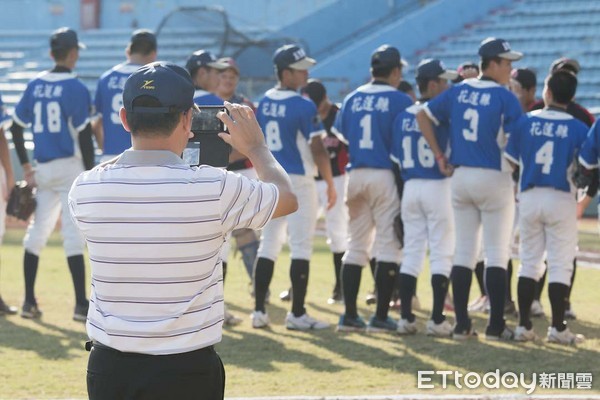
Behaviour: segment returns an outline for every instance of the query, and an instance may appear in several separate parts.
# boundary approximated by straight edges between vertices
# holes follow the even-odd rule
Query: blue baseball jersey
[[[122,125],[119,114],[121,108],[123,104],[123,88],[126,80],[135,71],[140,68],[140,65],[128,63],[122,63],[105,72],[100,78],[98,82],[95,97],[95,104],[96,112],[102,115],[102,123],[104,135],[104,155],[115,155],[120,154],[127,149],[131,147],[131,138],[130,133],[125,130]]]
[[[562,191],[570,192],[573,188],[570,182],[570,178],[576,157],[587,135],[588,127],[583,123],[565,112],[553,109],[544,109],[530,112],[519,119],[509,138],[504,156],[514,163],[520,165],[520,190],[524,191],[534,187],[550,187]]]
[[[26,90],[16,107],[13,117],[16,123],[24,127],[31,125],[34,143],[34,158],[39,162],[46,162],[59,158],[71,157],[76,154],[76,143],[78,139],[78,133],[84,129],[89,122],[91,106],[91,96],[86,86],[72,73],[44,72],[28,83]]]
[[[283,90],[274,88],[267,91],[259,103],[257,110],[257,119],[264,133],[267,145],[274,156],[288,174],[293,174],[311,176],[316,176],[316,170],[310,149],[309,143],[312,137],[324,133],[324,128],[319,118],[315,104],[310,100],[291,90]]]
[[[219,97],[205,90],[197,89],[194,94],[194,101],[196,105],[202,106],[223,105],[224,101]]]
[[[454,165],[509,171],[509,166],[503,159],[502,155],[508,135],[512,132],[515,124],[522,114],[522,109],[516,96],[504,87],[491,80],[468,79],[451,87],[426,104],[425,110],[435,125],[446,123],[450,126],[449,136],[450,146],[452,150],[449,161]]]
[[[416,118],[416,114],[423,108],[423,104],[416,104],[411,106],[397,116],[393,124],[392,146],[390,158],[399,165],[401,174],[403,181],[407,181],[411,179],[442,179],[447,178],[440,171],[436,161],[433,152],[419,128]],[[448,139],[448,130],[449,128],[447,124],[441,124],[435,127],[435,134],[441,150],[445,152],[447,147]]]
[[[411,98],[390,85],[375,83],[369,83],[360,87],[345,97],[334,126],[335,130],[343,136],[348,143],[349,151],[349,161],[347,169],[358,168],[369,168],[392,169],[392,162],[390,158],[390,152],[392,145],[392,128],[394,120],[398,114],[413,104]]]
[[[600,126],[597,120],[592,126],[589,131],[587,135],[586,139],[581,149],[579,156],[579,160],[582,165],[588,169],[592,169],[600,167]]]
[[[10,117],[7,113],[0,94],[0,126],[4,126],[9,120],[10,122]]]

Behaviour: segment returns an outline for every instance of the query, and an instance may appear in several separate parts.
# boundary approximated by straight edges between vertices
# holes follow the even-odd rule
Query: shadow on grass
[[[225,365],[235,365],[241,368],[261,372],[268,372],[277,370],[278,366],[274,364],[283,363],[300,364],[307,368],[320,372],[338,372],[346,369],[334,364],[329,359],[320,357],[310,352],[294,350],[286,347],[283,343],[268,336],[279,336],[281,333],[267,330],[261,330],[261,334],[257,334],[245,331],[236,331],[234,335],[228,335],[223,337],[223,341],[217,346],[217,350],[222,358]]]
[[[11,320],[17,316],[9,318],[4,317],[0,318],[0,348],[4,347],[22,351],[31,351],[36,353],[41,357],[47,359],[67,359],[77,357],[69,352],[73,350],[82,350],[86,337],[85,333],[81,331],[62,328],[42,321],[34,321],[34,323],[51,331],[51,333],[44,333],[26,326],[16,324]]]

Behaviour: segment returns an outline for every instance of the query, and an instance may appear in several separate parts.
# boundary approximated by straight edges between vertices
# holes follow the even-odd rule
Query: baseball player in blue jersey
[[[505,326],[504,309],[507,276],[506,268],[509,257],[509,245],[514,215],[514,195],[510,167],[502,155],[506,140],[522,112],[518,99],[505,87],[510,81],[512,62],[521,58],[523,54],[511,50],[509,43],[501,39],[489,38],[482,41],[479,50],[482,74],[478,78],[465,80],[449,89],[427,103],[417,115],[418,125],[429,144],[442,173],[453,176],[451,182],[452,202],[456,224],[455,229],[456,243],[451,277],[456,318],[456,325],[453,332],[454,339],[464,339],[474,334],[467,307],[472,277],[480,242],[479,232],[482,228],[486,271],[485,278],[486,290],[491,305],[486,335],[489,340],[511,339],[514,333]],[[433,126],[450,123],[449,138],[451,153],[449,161],[437,140]]]
[[[219,82],[219,72],[228,68],[228,64],[218,60],[216,56],[209,51],[205,50],[197,50],[188,59],[186,63],[186,68],[190,74],[194,83],[196,90],[194,97],[194,102],[198,105],[222,105],[224,100],[214,94],[218,88]]]
[[[4,133],[5,131],[5,126],[10,123],[10,118],[7,114],[3,103],[0,96],[0,242],[1,244],[5,231],[6,209],[8,199],[11,191],[15,184],[14,175],[10,158],[10,154],[7,140]],[[0,295],[0,315],[11,314],[16,314],[18,310],[16,307],[6,304]]]
[[[598,183],[598,169],[600,165],[600,122],[596,121],[592,126],[584,143],[579,156],[579,162],[584,168],[584,172],[587,176],[588,183],[591,187],[593,185],[597,191]],[[582,215],[585,208],[578,204],[578,215]],[[589,201],[593,196],[588,191],[588,195],[586,197]],[[585,207],[590,203],[588,202],[584,203]],[[600,211],[600,204],[599,202],[598,209]],[[600,213],[599,211],[599,219],[600,217]]]
[[[285,240],[285,227],[287,222],[291,258],[290,275],[292,287],[292,310],[286,315],[286,328],[295,330],[326,329],[330,324],[316,320],[308,315],[304,306],[309,274],[309,263],[311,258],[318,205],[315,179],[315,164],[327,184],[328,209],[336,203],[336,193],[328,154],[322,141],[323,127],[319,119],[316,106],[311,100],[300,95],[297,91],[307,83],[308,69],[317,62],[307,56],[302,48],[296,45],[285,45],[276,50],[273,59],[279,84],[274,88],[267,91],[258,106],[257,119],[265,135],[267,144],[270,150],[290,176],[294,192],[298,199],[299,209],[285,218],[278,218],[271,221],[263,228],[255,270],[255,310],[252,315],[252,325],[256,328],[267,327],[269,320],[265,308],[265,298],[272,276],[275,262]]]
[[[157,43],[155,35],[149,30],[140,29],[133,32],[130,42],[125,51],[128,61],[117,65],[104,73],[98,81],[95,96],[95,106],[98,117],[93,124],[96,138],[102,138],[99,144],[103,151],[102,161],[107,161],[131,147],[131,141],[130,134],[124,130],[119,117],[119,111],[122,106],[122,95],[124,84],[127,78],[141,66],[155,61],[157,56]]]
[[[449,337],[452,331],[452,326],[446,319],[444,312],[444,303],[448,288],[454,245],[454,221],[451,204],[450,180],[438,170],[433,153],[418,128],[415,116],[425,102],[437,96],[448,88],[448,79],[456,79],[459,73],[447,69],[438,59],[427,59],[420,62],[417,69],[416,79],[422,99],[399,114],[394,121],[391,159],[399,165],[404,185],[401,206],[404,229],[403,259],[400,275],[401,318],[396,329],[399,334],[414,334],[417,330],[415,316],[412,312],[412,298],[415,294],[417,278],[422,269],[428,245],[430,250],[430,265],[433,296],[433,306],[431,318],[427,323],[427,335]],[[441,150],[446,152],[448,137],[448,124],[444,123],[435,128],[436,137]]]
[[[34,287],[39,261],[39,255],[52,231],[62,210],[61,225],[65,251],[75,290],[76,304],[73,319],[86,322],[88,306],[85,291],[84,241],[69,215],[67,197],[71,184],[84,169],[91,169],[94,165],[94,153],[90,120],[91,98],[88,90],[72,71],[79,57],[79,48],[84,47],[78,40],[76,32],[67,28],[61,28],[53,32],[50,41],[51,55],[55,62],[54,69],[42,73],[30,82],[15,109],[11,130],[16,151],[24,171],[25,178],[30,185],[37,186],[37,208],[24,238],[24,249],[25,299],[20,315],[25,318],[38,318],[42,315],[35,298]],[[24,145],[23,128],[31,126],[34,144],[35,170],[30,162]]]
[[[565,312],[577,244],[576,191],[571,179],[577,154],[587,135],[588,127],[567,113],[567,106],[574,96],[577,78],[571,72],[557,71],[546,79],[543,95],[546,107],[523,116],[511,132],[504,155],[514,167],[520,167],[519,198],[520,257],[522,265],[519,272],[518,295],[520,321],[515,333],[515,340],[528,341],[536,338],[530,317],[531,307],[535,293],[536,283],[544,273],[543,258],[546,250],[548,265],[548,290],[552,311],[552,325],[548,328],[547,341],[563,344],[573,344],[583,341],[583,336],[574,334],[566,327]]]
[[[360,87],[345,97],[334,126],[349,144],[349,174],[346,201],[349,211],[349,231],[348,248],[343,258],[342,283],[345,306],[345,313],[339,318],[338,331],[352,331],[365,330],[366,324],[357,313],[356,302],[363,266],[369,262],[371,244],[375,243],[371,254],[377,261],[375,277],[377,292],[376,314],[369,320],[368,330],[373,332],[382,331],[396,331],[397,323],[388,316],[389,305],[401,258],[401,246],[393,228],[393,220],[400,212],[400,202],[394,178],[390,156],[393,122],[397,115],[412,104],[410,97],[397,90],[402,74],[403,63],[397,48],[384,44],[375,50],[371,57],[371,82]],[[372,236],[373,228],[375,232],[374,242]]]

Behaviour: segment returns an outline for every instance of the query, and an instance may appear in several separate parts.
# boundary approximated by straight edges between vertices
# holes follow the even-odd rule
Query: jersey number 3
[[[46,108],[45,112],[47,125],[47,131],[51,133],[59,133],[61,130],[61,113],[60,104],[56,101],[51,101],[46,104]],[[33,112],[35,120],[32,129],[33,133],[44,133],[44,122],[42,119],[43,114],[42,109],[43,104],[41,101],[37,101],[34,105]]]
[[[470,141],[476,142],[478,137],[478,129],[479,115],[477,109],[469,108],[465,110],[463,116],[464,120],[469,122],[469,129],[464,129],[462,130],[465,140]]]

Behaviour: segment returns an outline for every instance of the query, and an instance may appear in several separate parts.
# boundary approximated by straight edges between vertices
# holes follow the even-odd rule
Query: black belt
[[[97,341],[93,340],[85,342],[85,350],[89,352],[94,348],[101,350],[106,350],[115,352],[123,354],[138,355],[145,355],[147,354],[128,352],[124,352],[105,345]],[[200,349],[194,350],[192,351],[203,351],[207,350],[212,351],[214,350],[214,346],[211,345]]]

